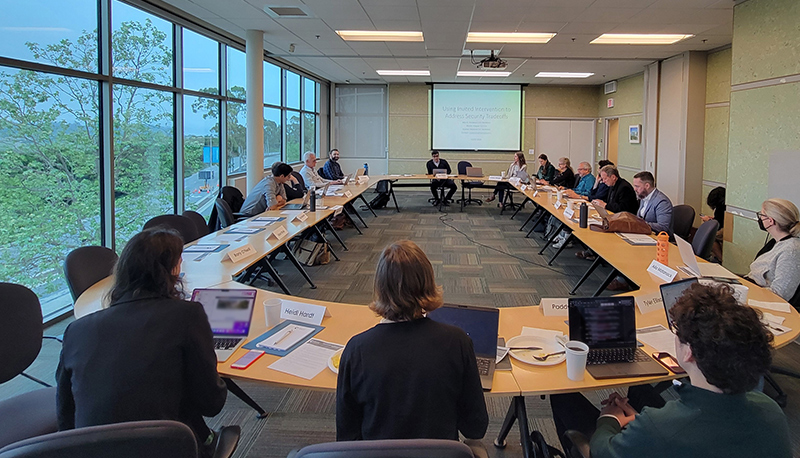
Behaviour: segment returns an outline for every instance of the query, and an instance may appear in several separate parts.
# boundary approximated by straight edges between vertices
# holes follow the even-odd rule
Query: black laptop
[[[491,390],[496,363],[499,316],[499,310],[494,308],[449,304],[445,305],[431,312],[426,316],[435,321],[459,327],[472,339],[482,386],[484,390]]]
[[[646,376],[667,375],[669,372],[637,346],[635,314],[635,301],[632,296],[612,297],[572,298],[568,299],[570,340],[578,340],[588,345],[587,371],[596,379],[624,378]]]
[[[674,323],[669,313],[670,309],[677,303],[677,301],[691,285],[698,282],[698,278],[690,278],[660,285],[660,289],[663,305],[669,326],[672,331],[675,332],[675,328]]]

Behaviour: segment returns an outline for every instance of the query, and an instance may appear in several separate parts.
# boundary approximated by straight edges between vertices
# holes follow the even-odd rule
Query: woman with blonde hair
[[[750,273],[746,276],[760,286],[768,288],[788,302],[794,295],[800,285],[800,236],[800,212],[793,203],[784,199],[772,198],[765,201],[757,215],[759,228],[769,233],[771,239],[758,253],[755,259],[750,266]]]
[[[351,338],[345,348],[340,361],[336,398],[336,440],[360,440],[426,438],[459,440],[459,432],[468,439],[482,439],[488,425],[488,417],[471,339],[461,329],[434,321],[426,317],[426,313],[443,305],[441,289],[436,286],[432,266],[422,250],[411,241],[400,241],[391,244],[384,249],[378,262],[374,283],[374,299],[370,308],[383,318],[376,326]]]

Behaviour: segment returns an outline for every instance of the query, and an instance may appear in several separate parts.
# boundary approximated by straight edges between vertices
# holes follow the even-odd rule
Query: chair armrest
[[[563,436],[564,445],[566,449],[567,456],[571,458],[590,458],[590,450],[589,439],[581,432],[574,430],[567,430]]]

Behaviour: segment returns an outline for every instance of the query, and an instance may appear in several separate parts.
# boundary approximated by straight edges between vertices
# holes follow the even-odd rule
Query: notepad
[[[257,347],[273,350],[283,351],[290,348],[315,331],[315,328],[294,324],[290,324],[280,331],[268,337],[257,344]]]
[[[618,233],[616,234],[628,243],[632,245],[656,245],[657,241],[648,235],[641,234],[623,233]]]

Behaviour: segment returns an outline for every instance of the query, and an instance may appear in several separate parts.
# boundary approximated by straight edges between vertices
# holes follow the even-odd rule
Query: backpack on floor
[[[370,201],[369,206],[373,209],[381,209],[386,207],[390,199],[389,193],[380,193]]]

